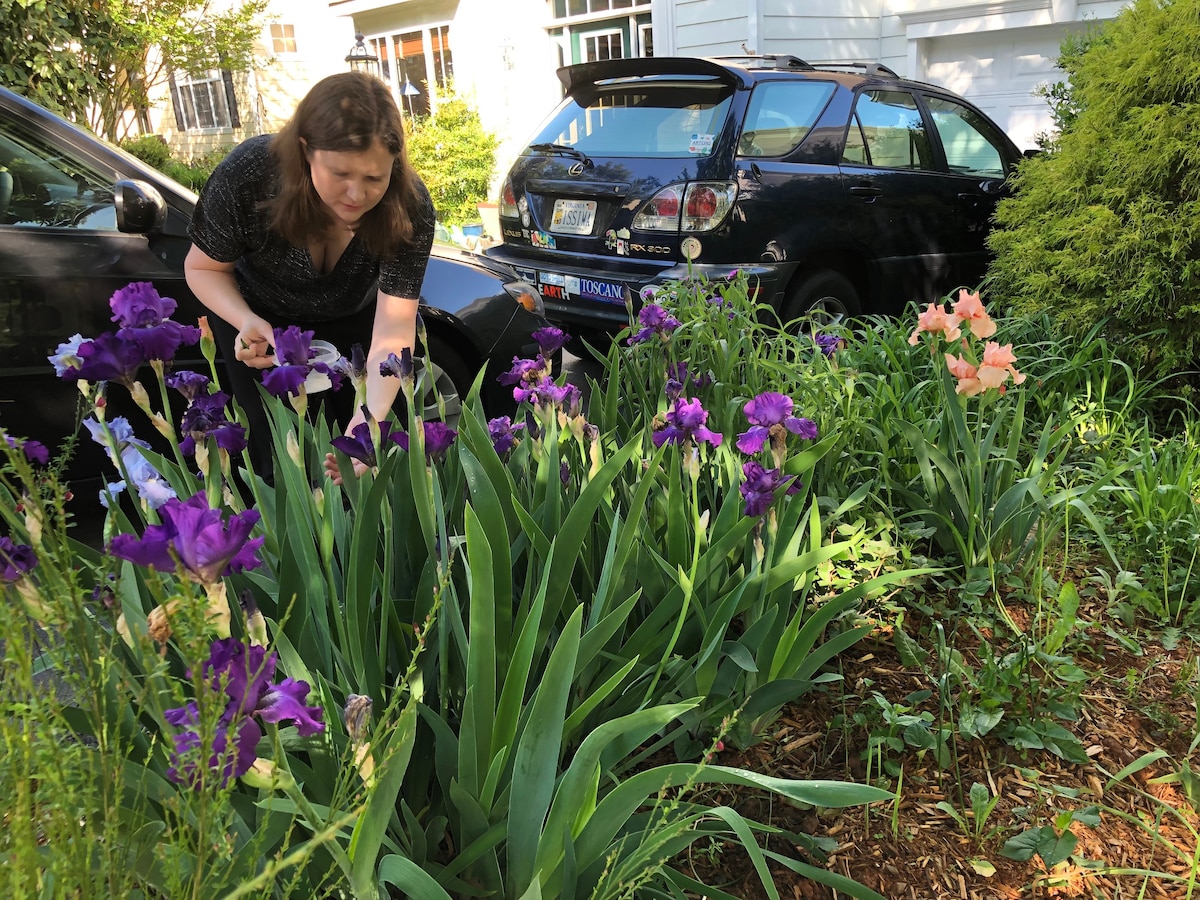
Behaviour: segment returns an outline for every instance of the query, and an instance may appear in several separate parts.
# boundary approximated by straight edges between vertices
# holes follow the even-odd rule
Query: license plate
[[[549,231],[556,233],[586,235],[592,232],[597,204],[596,201],[584,200],[556,199]]]

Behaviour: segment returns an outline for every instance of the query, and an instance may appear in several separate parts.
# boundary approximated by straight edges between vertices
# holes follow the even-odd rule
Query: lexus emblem
[[[568,173],[572,176],[580,176],[585,170],[585,164],[582,162],[577,162],[568,169]]]

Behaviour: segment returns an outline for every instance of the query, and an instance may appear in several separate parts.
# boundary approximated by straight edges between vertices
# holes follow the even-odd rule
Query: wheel
[[[414,358],[414,365],[418,393],[416,399],[421,417],[426,421],[442,420],[452,427],[456,426],[462,412],[463,398],[467,395],[474,380],[465,361],[448,343],[433,335],[428,335],[426,347],[422,355]],[[405,416],[403,396],[398,396],[396,406],[397,416]]]
[[[848,318],[858,316],[861,312],[861,304],[857,291],[851,282],[843,276],[831,270],[820,270],[806,277],[790,290],[784,308],[783,317],[786,324],[802,317],[816,325],[840,322]]]

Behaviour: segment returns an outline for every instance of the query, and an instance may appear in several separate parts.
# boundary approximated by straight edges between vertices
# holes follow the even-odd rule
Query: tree
[[[409,140],[408,153],[412,163],[429,190],[439,221],[446,225],[461,224],[478,220],[477,204],[487,199],[490,181],[496,162],[495,152],[498,142],[494,134],[484,130],[478,112],[464,99],[449,90],[444,97],[440,97],[434,115],[417,119]]]
[[[997,228],[988,240],[997,257],[988,275],[990,294],[1022,311],[1048,309],[1066,332],[1081,334],[1103,321],[1108,335],[1124,344],[1151,375],[1166,375],[1195,367],[1200,349],[1200,80],[1195,77],[1194,54],[1200,43],[1200,0],[1137,0],[1069,59],[1071,78],[1063,130],[1043,156],[1023,162],[1016,179],[1014,196],[998,205]]]
[[[90,128],[113,142],[127,136],[122,131],[128,109],[142,114],[156,90],[163,87],[173,70],[196,74],[215,69],[242,71],[250,68],[254,44],[260,33],[268,0],[249,0],[215,11],[206,0],[0,0],[0,59],[13,61],[0,64],[0,82]]]

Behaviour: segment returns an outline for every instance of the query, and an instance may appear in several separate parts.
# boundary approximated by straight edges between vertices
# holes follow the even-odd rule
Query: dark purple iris
[[[582,396],[577,386],[569,383],[560,386],[548,375],[537,382],[523,387],[519,386],[514,388],[513,395],[516,402],[529,402],[537,406],[554,407],[577,411],[582,402]]]
[[[340,389],[342,375],[332,366],[323,362],[311,363],[313,352],[311,345],[314,333],[311,329],[306,331],[295,325],[284,329],[275,329],[273,339],[277,366],[263,371],[263,385],[268,392],[277,397],[297,396],[309,373],[315,371],[327,375],[330,379],[334,391]]]
[[[425,450],[427,461],[431,461],[441,459],[453,443],[458,433],[441,421],[429,421],[423,423]],[[408,453],[410,447],[409,436],[406,432],[398,430],[391,433],[390,440]]]
[[[513,423],[509,416],[504,416],[491,419],[488,423],[489,436],[498,455],[502,455],[510,451],[516,446],[518,438],[517,432],[525,428],[525,423]]]
[[[744,514],[748,517],[758,517],[764,515],[773,503],[776,491],[786,484],[788,494],[796,494],[801,487],[796,475],[784,476],[776,469],[768,470],[756,462],[751,461],[743,464],[744,480],[738,488],[745,501]]]
[[[370,424],[365,421],[355,426],[351,433],[334,438],[331,442],[333,446],[351,458],[359,461],[372,468],[378,465],[377,454],[372,438]],[[381,444],[392,438],[393,424],[390,420],[385,420],[378,423]]]
[[[83,341],[76,350],[78,366],[67,366],[61,376],[65,380],[83,379],[91,382],[114,381],[131,388],[136,380],[139,368],[148,360],[142,347],[137,341],[124,338],[110,332],[105,332],[93,340]]]
[[[681,322],[669,313],[661,305],[651,303],[643,306],[639,312],[638,319],[641,326],[640,330],[626,340],[628,344],[642,343],[657,335],[664,340],[668,339],[675,329],[680,328]]]
[[[538,343],[541,355],[548,359],[563,348],[570,339],[570,335],[555,326],[546,326],[533,332],[532,337]]]
[[[37,558],[33,549],[30,545],[14,543],[8,536],[1,536],[0,541],[0,578],[8,584],[17,581],[38,564]]]
[[[108,550],[114,556],[165,572],[175,572],[180,565],[192,580],[205,585],[212,584],[223,576],[258,567],[262,562],[255,554],[264,541],[264,537],[248,538],[260,515],[256,510],[247,510],[223,520],[221,511],[208,506],[203,490],[186,501],[170,499],[158,510],[163,521],[161,525],[149,525],[141,539],[131,534],[114,535]]]
[[[698,399],[688,400],[679,397],[673,403],[672,407],[666,414],[664,427],[654,432],[653,441],[656,447],[660,447],[665,443],[683,444],[689,442],[708,442],[715,446],[719,446],[723,439],[721,434],[713,432],[705,426],[709,414]]]
[[[185,436],[180,442],[180,449],[186,455],[194,455],[197,442],[205,442],[210,436],[215,438],[219,449],[232,453],[240,452],[246,447],[245,430],[243,426],[229,421],[224,412],[228,397],[224,392],[196,396],[182,416],[181,429]]]
[[[835,354],[837,350],[842,349],[845,345],[845,340],[840,336],[833,334],[814,333],[812,337],[820,352],[827,358],[832,358]]]
[[[311,736],[324,730],[321,707],[304,705],[310,689],[308,683],[288,678],[273,684],[278,655],[258,646],[248,647],[238,639],[227,638],[212,642],[209,659],[203,666],[204,677],[214,691],[223,691],[227,699],[218,723],[207,768],[219,772],[222,787],[230,778],[244,775],[254,762],[263,731],[255,717],[270,723],[294,723],[300,736]],[[183,707],[165,710],[164,715],[168,723],[182,730],[173,736],[174,750],[168,774],[172,780],[199,786],[202,780],[195,760],[186,758],[201,747],[198,704],[191,702]]]
[[[211,381],[208,376],[193,371],[181,370],[167,375],[164,380],[167,386],[181,393],[189,402],[194,400],[198,397],[206,395]]]
[[[49,463],[49,451],[41,442],[28,439],[20,442],[10,436],[5,438],[10,448],[21,449],[28,462],[44,465]]]
[[[415,368],[411,348],[404,347],[398,356],[394,353],[390,353],[387,358],[380,365],[380,375],[388,376],[411,380],[414,376]]]
[[[174,299],[161,297],[150,282],[137,282],[115,292],[110,300],[110,306],[113,311],[112,321],[119,323],[117,337],[136,342],[141,348],[146,360],[172,360],[181,346],[195,344],[200,340],[199,327],[182,325],[169,319],[178,306]]]
[[[818,435],[817,425],[811,420],[792,415],[794,404],[791,398],[776,392],[765,392],[758,395],[745,404],[744,411],[752,427],[738,436],[737,447],[742,453],[751,454],[761,451],[768,440],[774,439],[782,443],[786,432],[791,432],[806,440],[815,440]]]
[[[512,369],[508,372],[497,376],[497,380],[502,384],[509,385],[518,385],[534,383],[540,380],[548,374],[549,370],[545,359],[540,356],[532,359],[524,359],[514,356]]]

